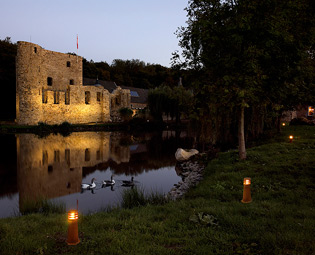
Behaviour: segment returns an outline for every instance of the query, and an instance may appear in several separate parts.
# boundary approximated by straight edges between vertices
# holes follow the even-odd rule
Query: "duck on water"
[[[96,186],[95,180],[97,179],[93,178],[92,179],[90,184],[84,183],[81,184],[81,188],[82,190],[89,189],[94,189]]]
[[[115,184],[115,180],[113,178],[113,174],[111,177],[111,180],[103,180],[102,184],[104,185],[102,186],[113,186]]]
[[[130,181],[126,180],[121,181],[123,182],[122,186],[134,186],[134,176],[133,178],[132,176]]]

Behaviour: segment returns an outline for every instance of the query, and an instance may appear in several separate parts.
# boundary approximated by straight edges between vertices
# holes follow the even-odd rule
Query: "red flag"
[[[77,50],[78,48],[78,34],[77,36]]]

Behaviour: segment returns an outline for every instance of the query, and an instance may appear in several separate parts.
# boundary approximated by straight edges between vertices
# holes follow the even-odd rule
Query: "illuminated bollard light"
[[[282,126],[285,126],[287,124],[283,123],[282,122]]]
[[[294,137],[291,135],[290,134],[289,139],[290,143],[292,143]]]
[[[251,183],[251,178],[247,177],[245,179],[244,177],[243,184],[244,187],[243,192],[243,199],[240,201],[243,203],[248,203],[252,202],[251,195],[250,187]]]
[[[68,233],[67,244],[70,245],[77,245],[80,241],[78,237],[78,211],[76,210],[72,210],[68,212],[68,224],[69,222],[68,229]]]

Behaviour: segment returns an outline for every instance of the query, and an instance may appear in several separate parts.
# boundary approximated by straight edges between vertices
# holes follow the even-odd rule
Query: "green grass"
[[[157,192],[152,192],[149,194],[145,194],[144,190],[140,188],[136,187],[132,187],[132,189],[129,189],[123,190],[121,207],[125,209],[130,209],[136,207],[148,205],[161,205],[166,203],[167,201],[166,197],[162,194],[160,194]]]
[[[66,207],[64,203],[58,202],[58,203],[50,201],[44,198],[40,198],[36,200],[28,199],[26,199],[20,206],[20,212],[23,216],[24,215],[35,213],[39,213],[45,215],[57,213],[65,213],[66,211]]]
[[[239,162],[237,151],[233,150],[223,153],[209,163],[205,171],[205,178],[198,186],[190,190],[184,199],[175,202],[157,203],[146,202],[130,209],[114,209],[87,216],[80,215],[79,224],[79,237],[81,241],[76,247],[66,245],[67,231],[66,214],[32,214],[21,217],[4,219],[0,219],[0,254],[7,254],[315,254],[314,238],[315,234],[315,187],[314,183],[315,157],[315,127],[296,126],[284,128],[283,133],[260,145],[247,150],[248,160]],[[241,203],[243,188],[242,181],[244,177],[252,177],[251,193],[253,203],[245,204]],[[150,200],[138,191],[131,195],[130,201],[144,201]],[[292,133],[296,138],[293,143],[289,143],[288,135]]]

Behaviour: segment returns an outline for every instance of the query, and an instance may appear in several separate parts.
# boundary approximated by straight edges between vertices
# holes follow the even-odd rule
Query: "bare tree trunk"
[[[246,158],[245,138],[244,129],[244,106],[241,106],[239,117],[238,130],[238,134],[239,152],[239,156],[241,160],[245,160]]]

